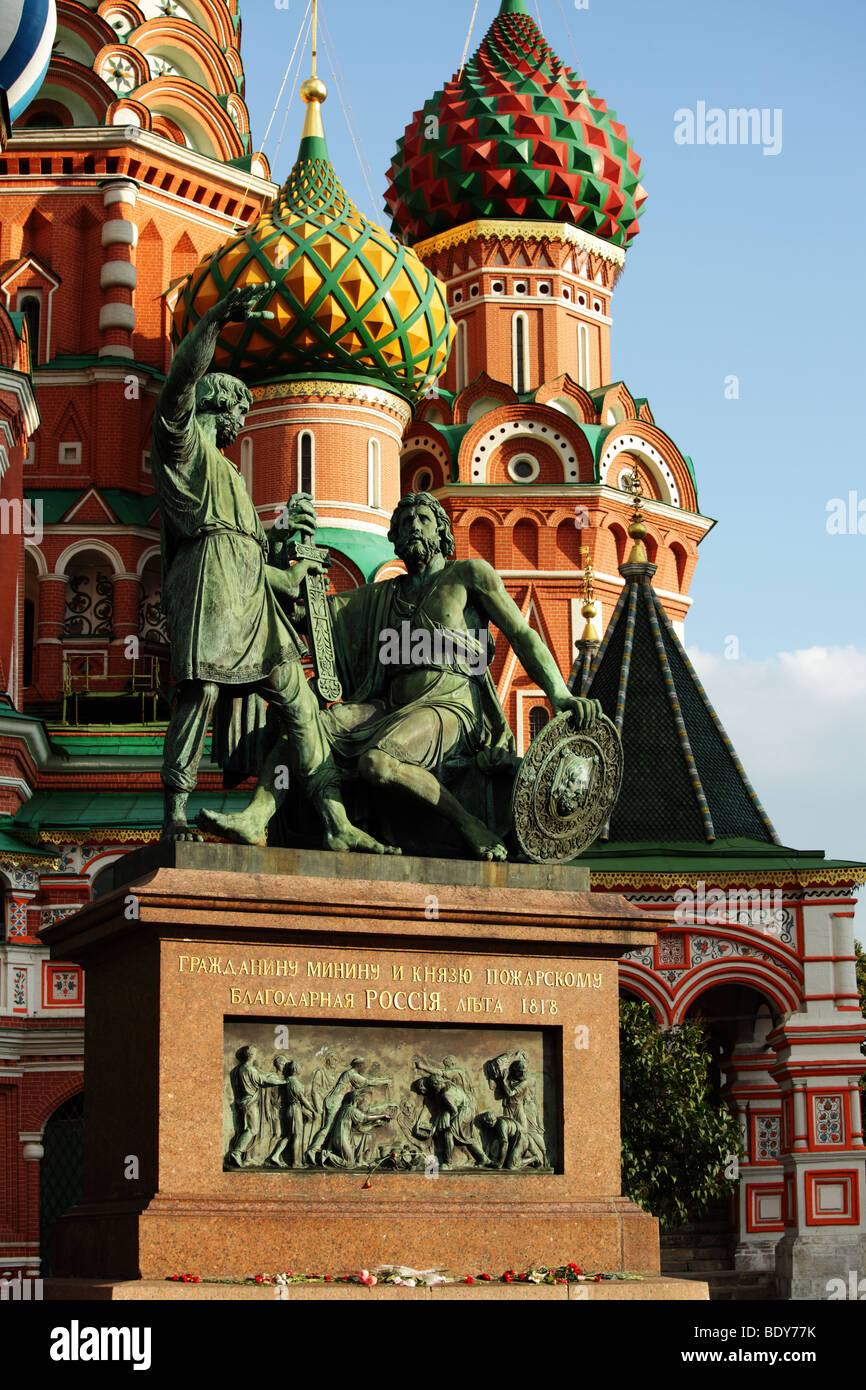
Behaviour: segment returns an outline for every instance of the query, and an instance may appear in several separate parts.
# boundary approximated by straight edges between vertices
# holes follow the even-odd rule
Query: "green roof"
[[[136,725],[122,726],[61,726],[52,726],[49,731],[52,746],[75,758],[84,757],[114,757],[134,758],[162,756],[166,724],[162,723],[151,726]],[[206,757],[210,748],[210,735],[207,737],[204,751]]]
[[[123,489],[94,489],[116,517],[119,523],[125,525],[148,526],[152,515],[157,506],[157,500],[154,494],[143,495]],[[57,524],[85,494],[93,489],[89,486],[84,489],[55,489],[49,488],[25,489],[25,496],[30,500],[41,499],[43,508],[43,521],[47,524]]]
[[[3,817],[0,821],[0,857],[9,857],[16,858],[20,857],[56,860],[59,856],[58,852],[46,847],[39,847],[37,852],[31,844],[27,844],[9,831],[14,829],[14,819],[10,817]]]
[[[597,873],[610,873],[622,869],[624,873],[684,873],[690,876],[698,874],[741,873],[759,878],[761,872],[819,873],[826,870],[838,878],[839,873],[850,872],[853,881],[866,875],[866,864],[828,859],[822,850],[799,851],[785,846],[739,837],[729,837],[710,844],[698,844],[692,841],[646,842],[596,842],[577,862]]]
[[[320,526],[315,533],[315,544],[335,550],[347,557],[362,572],[365,582],[371,582],[383,565],[395,559],[394,550],[386,536],[372,532],[364,532],[336,527]]]
[[[700,844],[737,839],[774,846],[780,842],[650,580],[655,568],[648,564],[626,564],[620,568],[626,582],[591,669],[573,677],[574,688],[600,701],[604,712],[615,722],[622,736],[625,768],[621,795],[611,818],[608,837],[612,843]]]
[[[463,439],[470,428],[470,424],[466,424],[445,426],[441,425],[434,426],[446,442],[450,454],[452,467],[452,481],[458,481],[458,462],[460,449]]]
[[[163,793],[159,790],[148,793],[116,793],[81,791],[37,791],[31,799],[21,807],[14,818],[14,829],[19,832],[34,834],[48,829],[103,828],[116,827],[146,829],[158,828],[163,822]],[[222,793],[215,791],[194,793],[189,797],[188,814],[191,822],[204,807],[219,811],[239,810],[250,800],[247,792]]]
[[[42,515],[43,523],[50,525],[58,523],[62,518],[83,494],[81,490],[57,489],[41,489],[37,490],[28,488],[24,490],[25,497],[29,500],[42,500]]]

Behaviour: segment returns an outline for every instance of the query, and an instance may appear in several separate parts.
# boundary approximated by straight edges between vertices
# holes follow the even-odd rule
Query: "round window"
[[[513,458],[508,465],[509,476],[516,482],[527,483],[532,482],[538,477],[540,470],[537,460],[530,456],[524,455]]]
[[[434,480],[432,472],[426,468],[418,471],[414,477],[413,482],[415,492],[427,492],[432,488]]]

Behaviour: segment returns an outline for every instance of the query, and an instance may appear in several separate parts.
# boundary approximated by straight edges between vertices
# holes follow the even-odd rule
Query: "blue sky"
[[[858,798],[826,814],[837,780],[866,774],[860,727],[866,696],[862,607],[866,569],[866,535],[828,535],[828,504],[854,492],[866,515],[866,466],[855,420],[863,393],[866,286],[861,260],[866,214],[861,152],[866,138],[861,76],[866,66],[866,7],[858,0],[724,0],[590,0],[586,10],[564,0],[528,0],[553,48],[618,112],[643,160],[649,201],[614,300],[613,375],[650,400],[657,422],[695,462],[702,510],[720,523],[702,545],[686,639],[716,679],[719,709],[735,740],[749,744],[757,694],[750,677],[765,672],[767,702],[794,700],[783,660],[818,649],[828,656],[810,667],[800,696],[817,723],[831,723],[838,741],[825,759],[825,781],[789,787],[790,749],[769,760],[765,738],[779,738],[768,703],[754,753],[777,789],[780,831],[795,799],[799,842],[819,843],[832,830],[835,852],[866,856],[866,827]],[[332,158],[348,190],[365,213],[385,222],[381,198],[394,145],[412,114],[458,68],[475,0],[439,0],[433,5],[376,0],[323,0],[376,201],[371,201],[324,52],[319,68],[332,90],[324,113]],[[262,142],[307,1],[245,0],[243,50],[254,135]],[[781,110],[782,152],[767,157],[759,146],[682,145],[674,137],[676,111],[706,107]],[[295,156],[302,117],[300,100],[293,93],[281,149],[275,154],[290,91],[288,86],[265,147],[281,180]],[[480,0],[471,52],[498,11],[497,0]],[[725,660],[726,638],[739,640],[739,664]],[[726,377],[739,379],[739,400],[725,399]],[[751,768],[772,816],[773,796]],[[805,808],[815,803],[814,834]]]

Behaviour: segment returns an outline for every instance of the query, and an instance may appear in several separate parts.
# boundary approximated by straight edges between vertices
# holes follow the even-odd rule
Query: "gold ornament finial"
[[[587,622],[581,639],[583,643],[600,641],[599,637],[592,620],[597,616],[597,606],[595,602],[594,585],[594,570],[590,557],[589,547],[585,545],[580,548],[584,573],[583,586],[584,600],[581,612]]]
[[[644,543],[647,534],[647,530],[642,513],[643,487],[640,476],[638,461],[635,462],[633,471],[623,483],[624,488],[632,495],[634,502],[634,516],[628,534],[634,543],[628,560],[628,564],[648,564],[648,557]]]
[[[301,84],[300,94],[307,107],[302,138],[315,137],[324,139],[324,129],[320,106],[327,98],[328,94],[326,84],[317,76],[318,7],[317,0],[312,0],[312,75]]]

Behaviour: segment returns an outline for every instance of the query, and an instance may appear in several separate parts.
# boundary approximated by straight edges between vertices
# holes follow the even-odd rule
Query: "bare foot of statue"
[[[197,825],[203,830],[229,842],[245,845],[263,846],[267,844],[267,824],[263,825],[248,807],[243,812],[229,813],[220,813],[206,809],[201,811],[197,818]]]
[[[203,837],[195,828],[190,826],[187,821],[175,822],[164,826],[161,835],[161,841],[176,842],[202,842]]]
[[[333,851],[342,851],[368,853],[380,855],[402,855],[402,849],[384,844],[352,825],[347,825],[338,830],[327,832],[325,838],[326,847]]]
[[[460,830],[473,850],[477,858],[489,861],[507,861],[508,853],[506,847],[501,841],[482,821],[466,816],[460,826]]]
[[[203,837],[195,828],[189,825],[186,816],[188,793],[164,788],[164,819],[161,840],[171,842],[201,842]]]

